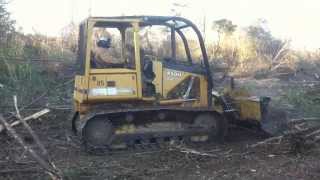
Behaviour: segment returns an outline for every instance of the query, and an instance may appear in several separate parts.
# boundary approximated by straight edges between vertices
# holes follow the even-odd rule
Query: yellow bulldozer
[[[203,38],[200,31],[191,21],[181,17],[155,16],[122,16],[120,17],[91,17],[82,22],[80,26],[77,64],[78,68],[74,88],[74,113],[72,119],[72,127],[74,132],[79,135],[88,150],[98,150],[106,151],[118,148],[125,148],[138,144],[159,143],[174,140],[181,140],[195,142],[206,142],[210,140],[222,141],[227,133],[229,122],[256,122],[260,124],[264,119],[270,97],[252,97],[246,92],[242,90],[235,90],[232,83],[221,92],[214,90],[212,72]],[[170,35],[170,51],[163,57],[158,57],[143,50],[140,31],[147,27],[158,26],[167,28]],[[192,55],[188,37],[189,32],[195,33],[196,37],[192,42],[198,42],[200,55],[196,60]],[[108,34],[108,31],[114,31],[119,33],[119,41],[113,46],[111,38],[96,38],[100,34]],[[177,37],[182,41],[186,58],[182,60],[177,57]]]

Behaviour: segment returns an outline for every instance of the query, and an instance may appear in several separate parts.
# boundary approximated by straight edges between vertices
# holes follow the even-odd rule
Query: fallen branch
[[[303,118],[297,119],[292,119],[288,122],[289,126],[291,124],[295,124],[304,122],[313,121],[319,121],[320,119],[320,118],[316,117],[311,117],[307,118]]]
[[[316,142],[320,141],[320,135],[314,137],[314,142]]]
[[[47,109],[44,109],[25,118],[22,119],[25,121],[27,121],[37,119],[42,116],[48,113],[49,111],[50,113],[50,110],[46,108]],[[10,124],[11,127],[14,127],[22,123],[21,122],[19,119],[18,121],[16,121]],[[5,128],[1,123],[0,126],[0,134]]]
[[[37,135],[36,135],[32,129],[25,120],[21,117],[20,112],[18,108],[17,100],[17,96],[13,96],[15,109],[17,114],[17,116],[20,121],[23,125],[28,131],[31,134],[32,138],[33,138],[40,149],[43,156],[46,157],[47,157],[47,151],[44,146],[41,142]]]
[[[288,135],[297,135],[304,136],[308,137],[309,134],[316,133],[316,135],[319,129],[320,131],[320,126],[313,126],[315,127],[304,128],[301,130],[297,130],[289,131],[285,134]]]
[[[205,156],[217,158],[218,157],[214,154],[208,153],[197,151],[193,149],[188,148],[179,146],[174,146],[174,148],[180,152],[188,154],[193,154],[201,156]]]
[[[35,168],[28,168],[26,169],[10,169],[0,170],[0,174],[8,174],[20,172],[20,173],[23,172],[39,172],[39,169]]]
[[[317,130],[312,132],[304,136],[306,137],[306,138],[318,135],[319,133],[320,135],[320,129]]]
[[[257,143],[250,145],[251,148],[254,148],[261,145],[270,143],[276,140],[280,140],[284,137],[282,136],[275,136],[277,137],[272,137],[267,139],[263,141],[261,141]]]
[[[262,145],[274,142],[274,141],[278,140],[279,144],[283,138],[294,140],[292,138],[296,139],[298,136],[304,143],[308,139],[315,140],[312,142],[317,142],[318,140],[317,136],[320,134],[320,126],[315,126],[307,128],[300,128],[296,123],[298,122],[302,123],[306,122],[302,119],[300,119],[293,122],[293,124],[296,124],[296,125],[291,127],[292,129],[288,131],[285,132],[284,135],[273,137],[267,139],[251,145],[249,146],[252,148]],[[290,124],[290,122],[288,123]],[[291,124],[292,126],[292,122]]]
[[[72,107],[68,106],[49,106],[50,109],[59,110],[72,110]]]
[[[0,122],[3,123],[3,124],[8,131],[8,132],[23,148],[38,162],[41,167],[45,169],[46,173],[50,175],[49,176],[56,180],[61,180],[62,178],[60,171],[50,165],[37,154],[33,149],[26,145],[22,138],[21,138],[11,126],[3,117],[0,113]]]

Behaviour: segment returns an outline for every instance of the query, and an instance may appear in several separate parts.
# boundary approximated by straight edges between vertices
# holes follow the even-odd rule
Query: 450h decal
[[[181,78],[183,76],[183,72],[172,70],[167,70],[166,75],[166,79],[169,80],[175,80]]]

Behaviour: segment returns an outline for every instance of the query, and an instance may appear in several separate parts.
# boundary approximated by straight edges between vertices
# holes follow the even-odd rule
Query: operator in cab
[[[99,38],[92,50],[91,53],[91,67],[94,68],[100,69],[103,68],[121,68],[123,67],[125,63],[123,59],[121,57],[117,57],[117,54],[115,50],[112,46],[112,39],[109,37],[102,37],[100,38]]]

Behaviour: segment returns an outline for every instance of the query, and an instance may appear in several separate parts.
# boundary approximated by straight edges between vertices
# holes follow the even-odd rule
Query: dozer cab
[[[198,28],[190,21],[181,17],[149,16],[126,16],[122,17],[90,17],[80,24],[78,59],[77,65],[78,69],[75,79],[74,96],[74,114],[72,120],[72,128],[81,138],[85,146],[90,150],[108,150],[116,148],[124,148],[137,144],[159,143],[174,140],[183,140],[195,142],[204,142],[210,140],[221,140],[226,136],[229,120],[244,121],[249,120],[257,122],[261,121],[268,101],[264,98],[253,98],[245,93],[233,92],[231,87],[223,96],[213,90],[213,80],[204,41]],[[169,35],[168,42],[169,51],[165,52],[164,56],[159,57],[143,49],[143,44],[140,43],[142,38],[139,32],[148,27],[153,26],[167,27]],[[177,38],[182,42],[186,59],[177,58]],[[193,51],[190,47],[190,42],[199,44],[198,55],[196,59],[191,55]],[[196,33],[196,38],[191,40],[187,38],[189,32]],[[97,38],[100,34],[105,34],[110,37],[102,39]],[[101,60],[101,51],[106,51],[105,60]],[[110,35],[110,32],[117,32],[118,36]],[[189,29],[186,34],[184,29]],[[156,35],[161,36],[162,32]]]

